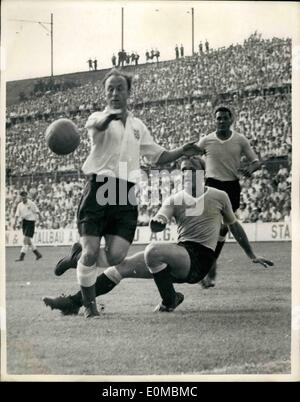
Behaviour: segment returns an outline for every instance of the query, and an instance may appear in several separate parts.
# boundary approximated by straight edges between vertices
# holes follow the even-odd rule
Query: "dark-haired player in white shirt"
[[[19,259],[15,260],[18,262],[23,261],[27,252],[30,247],[36,256],[36,260],[42,259],[42,254],[38,251],[32,240],[34,235],[35,227],[35,223],[37,218],[40,214],[39,210],[37,206],[33,201],[29,199],[26,191],[22,191],[20,194],[22,200],[17,206],[15,217],[15,221],[13,227],[15,231],[19,219],[23,220],[22,221],[23,243],[21,250]]]

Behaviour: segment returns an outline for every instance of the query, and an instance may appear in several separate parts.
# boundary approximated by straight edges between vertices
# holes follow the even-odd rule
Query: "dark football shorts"
[[[184,247],[187,251],[189,255],[191,262],[190,270],[188,276],[184,280],[173,278],[173,283],[188,283],[193,284],[198,282],[204,278],[207,274],[215,261],[215,254],[213,250],[198,243],[189,241],[179,242],[178,245]]]
[[[35,226],[35,221],[31,221],[23,219],[22,224],[22,231],[24,236],[31,238],[33,238],[34,234]]]
[[[240,204],[240,197],[241,189],[240,185],[239,180],[231,181],[221,181],[211,178],[207,178],[205,183],[206,185],[223,191],[227,193],[231,202],[232,208],[234,212],[239,208]]]
[[[131,204],[128,202],[128,192],[136,184],[115,178],[109,178],[114,187],[112,192],[113,198],[112,202],[105,205],[100,205],[108,195],[106,192],[101,199],[101,186],[105,185],[108,179],[106,176],[103,181],[96,181],[96,175],[92,175],[86,185],[78,207],[77,216],[77,225],[80,236],[92,236],[101,237],[107,234],[113,235],[117,235],[125,239],[130,243],[133,241],[137,224],[138,212],[137,205],[132,205],[136,203],[135,196],[131,196]],[[120,205],[121,202],[126,205]],[[120,185],[122,189],[120,192]],[[134,188],[131,192],[133,194]]]

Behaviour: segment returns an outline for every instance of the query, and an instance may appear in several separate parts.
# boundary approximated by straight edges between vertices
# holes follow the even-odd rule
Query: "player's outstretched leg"
[[[144,259],[144,252],[139,252],[132,256],[125,259],[122,263],[115,267],[109,267],[101,274],[97,278],[95,285],[96,297],[108,293],[124,278],[138,278],[151,279],[153,278],[146,265]],[[78,313],[83,304],[81,290],[76,293],[68,296],[63,295],[55,298],[47,297],[43,298],[45,305],[58,310],[64,315],[73,315]],[[99,310],[104,310],[104,304],[98,304]]]
[[[81,291],[80,294],[80,301],[77,305],[76,300],[76,298],[72,298],[72,296],[68,296],[62,295],[58,297],[54,298],[46,297],[43,298],[45,305],[51,307],[52,311],[54,309],[60,310],[63,315],[77,315],[82,305]]]
[[[81,243],[77,242],[72,245],[72,246],[70,250],[69,255],[61,259],[56,265],[54,272],[56,276],[60,276],[64,274],[67,270],[72,268],[76,269],[78,261],[81,255],[82,248]]]

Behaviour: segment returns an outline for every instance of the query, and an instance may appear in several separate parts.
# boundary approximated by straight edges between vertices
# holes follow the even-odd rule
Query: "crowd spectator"
[[[184,48],[182,44],[181,43],[180,50],[180,57],[184,57]]]
[[[201,41],[200,40],[199,47],[199,55],[202,55],[203,53],[203,45]]]
[[[205,43],[205,47],[206,53],[209,53],[209,43],[207,39],[206,39]]]
[[[97,68],[98,62],[96,58],[95,58],[93,62],[95,72],[96,70],[97,72]]]
[[[86,62],[88,63],[89,71],[92,71],[93,69],[93,63],[92,59],[90,59]]]

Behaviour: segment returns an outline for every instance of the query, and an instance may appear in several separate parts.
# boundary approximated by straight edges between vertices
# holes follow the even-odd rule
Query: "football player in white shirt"
[[[232,129],[233,120],[233,114],[230,108],[224,105],[220,105],[214,111],[216,127],[216,131],[213,132],[200,139],[198,143],[201,153],[206,155],[206,184],[210,186],[226,192],[228,194],[234,213],[239,208],[241,187],[239,181],[240,173],[248,177],[262,165],[257,156],[251,147],[247,138]],[[216,258],[218,258],[225,243],[225,239],[229,229],[226,225],[222,225],[220,232],[220,236],[215,250]],[[216,269],[216,262],[207,276],[201,283],[203,287],[210,287],[215,285]],[[247,158],[248,166],[241,168],[240,163],[243,155]]]
[[[86,318],[99,316],[95,301],[96,264],[99,254],[102,261],[100,266],[104,267],[119,264],[123,261],[133,240],[137,223],[138,212],[133,188],[136,183],[137,178],[132,175],[140,169],[140,156],[146,156],[153,164],[165,164],[184,156],[192,156],[200,152],[196,145],[192,142],[174,150],[168,151],[154,142],[153,138],[142,121],[134,116],[127,108],[127,101],[130,95],[132,80],[131,76],[117,69],[112,69],[104,78],[103,82],[107,106],[103,112],[95,112],[89,118],[86,124],[91,143],[91,151],[82,168],[83,172],[89,177],[78,208],[77,217],[78,230],[81,238],[82,252],[77,268],[77,278],[81,288],[85,309],[84,314]],[[58,263],[55,269],[56,275],[61,275],[66,269],[68,256]],[[100,247],[100,239],[105,238],[106,249]],[[78,251],[76,247],[71,249],[71,254]]]
[[[34,202],[28,198],[27,192],[23,191],[20,194],[22,200],[17,206],[13,228],[15,230],[19,219],[23,220],[22,221],[22,230],[24,238],[23,239],[23,247],[21,248],[20,257],[15,261],[23,261],[27,252],[30,247],[36,256],[36,260],[42,259],[42,254],[38,251],[36,246],[34,244],[32,239],[34,235],[35,225],[36,220],[38,215],[40,216],[40,212],[38,208]]]
[[[107,269],[96,280],[96,296],[108,293],[124,278],[153,278],[163,301],[157,306],[156,311],[165,312],[172,312],[183,300],[183,295],[175,291],[173,283],[195,283],[204,278],[215,262],[215,255],[214,251],[218,240],[220,228],[223,220],[228,224],[231,232],[252,262],[260,264],[265,267],[273,265],[272,261],[255,255],[244,231],[234,214],[228,195],[224,192],[214,188],[200,186],[196,184],[198,179],[196,171],[202,170],[202,163],[195,158],[181,162],[181,167],[184,177],[184,189],[166,199],[162,206],[150,223],[151,231],[156,232],[164,230],[168,221],[174,216],[178,227],[178,244],[173,244],[162,242],[154,242],[148,245],[145,250],[125,259],[121,264]],[[44,297],[44,303],[54,309],[59,309],[64,315],[77,314],[83,303],[81,291],[73,295],[54,298]]]

